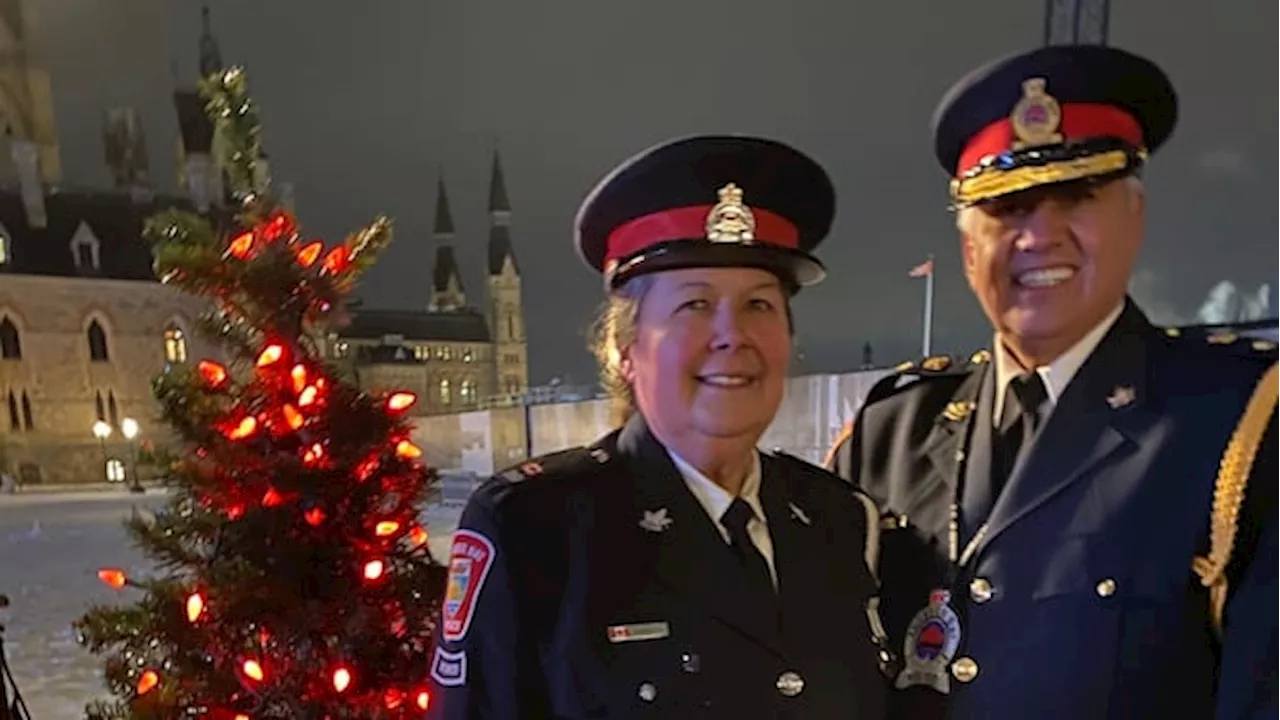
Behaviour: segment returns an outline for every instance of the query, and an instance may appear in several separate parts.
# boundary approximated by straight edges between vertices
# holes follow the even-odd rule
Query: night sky
[[[247,65],[275,178],[293,182],[304,228],[334,240],[383,211],[395,217],[398,239],[359,291],[370,307],[423,307],[428,300],[435,179],[445,173],[469,300],[481,300],[488,172],[494,148],[501,149],[512,205],[514,242],[524,276],[533,381],[590,381],[594,371],[582,335],[602,291],[599,279],[579,262],[571,245],[571,219],[588,188],[615,163],[662,139],[691,133],[752,132],[789,141],[823,161],[837,185],[839,211],[833,234],[818,251],[831,272],[825,284],[802,293],[796,303],[802,372],[855,368],[869,340],[881,365],[919,354],[923,284],[905,274],[931,251],[938,256],[934,349],[963,352],[989,344],[990,334],[959,273],[957,242],[946,204],[946,176],[932,158],[927,121],[940,94],[964,72],[991,57],[1040,44],[1044,5],[1036,0],[838,2],[834,0],[554,0],[378,0],[362,3],[291,0],[214,0],[212,21],[226,61]],[[1277,4],[1270,0],[1221,3],[1179,0],[1112,0],[1110,43],[1151,57],[1169,72],[1182,97],[1181,119],[1171,143],[1148,165],[1148,237],[1134,292],[1158,323],[1192,319],[1214,285],[1225,280],[1250,293],[1269,282],[1273,316],[1277,273]],[[127,103],[142,112],[155,183],[172,188],[176,126],[170,97],[175,81],[190,85],[195,79],[201,7],[193,0],[40,0],[35,48],[52,74],[66,181],[79,185],[106,185],[101,129],[102,107]]]

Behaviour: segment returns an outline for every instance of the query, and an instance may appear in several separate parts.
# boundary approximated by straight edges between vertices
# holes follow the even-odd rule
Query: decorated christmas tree
[[[430,701],[424,684],[445,571],[428,553],[426,529],[418,522],[431,477],[404,416],[416,398],[406,391],[372,395],[359,391],[323,360],[319,340],[336,327],[352,287],[391,239],[390,223],[382,217],[333,248],[301,235],[293,215],[273,198],[258,165],[261,132],[242,69],[229,69],[201,81],[208,111],[225,143],[234,211],[212,219],[175,209],[148,220],[145,230],[161,281],[211,301],[201,329],[223,349],[224,357],[168,367],[155,381],[155,395],[182,448],[166,460],[170,499],[150,517],[136,517],[126,525],[131,539],[157,565],[152,577],[129,577],[121,569],[101,569],[100,579],[136,599],[132,604],[92,608],[74,624],[84,645],[105,658],[105,680],[114,700],[87,706],[88,718],[249,720],[419,717]]]

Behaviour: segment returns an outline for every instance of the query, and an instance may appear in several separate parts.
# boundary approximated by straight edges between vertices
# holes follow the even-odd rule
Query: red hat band
[[[759,244],[794,249],[799,249],[799,231],[794,223],[782,216],[767,210],[749,208],[741,203],[741,190],[731,184],[720,190],[721,203],[713,205],[702,205],[673,208],[641,216],[620,225],[608,235],[604,262],[606,267],[613,261],[617,261],[640,252],[647,248],[664,242],[702,238],[707,242],[720,242],[744,245]]]
[[[1124,110],[1113,105],[1094,103],[1064,103],[1059,105],[1046,95],[1047,102],[1027,103],[1026,97],[1008,118],[1004,118],[989,125],[973,136],[960,156],[954,175],[960,177],[977,167],[985,158],[1036,146],[1068,142],[1100,137],[1116,137],[1139,149],[1144,148],[1143,130],[1137,119]]]

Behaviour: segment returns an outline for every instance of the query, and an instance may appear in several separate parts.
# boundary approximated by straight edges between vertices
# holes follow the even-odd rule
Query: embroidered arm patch
[[[450,557],[448,578],[443,606],[442,638],[447,642],[457,642],[465,637],[475,612],[478,596],[495,559],[496,553],[494,545],[488,538],[475,530],[459,529],[454,534]],[[433,675],[436,664],[433,660]]]

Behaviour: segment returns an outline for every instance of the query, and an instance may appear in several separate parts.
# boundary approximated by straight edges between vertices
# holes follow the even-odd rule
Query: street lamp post
[[[141,493],[145,490],[140,483],[137,470],[138,454],[138,449],[135,441],[139,433],[139,426],[136,420],[127,416],[121,420],[121,432],[129,442],[131,458],[129,471],[131,476],[130,491],[136,493]]]
[[[109,462],[109,458],[106,446],[106,441],[110,436],[112,432],[111,426],[103,420],[97,420],[92,427],[92,433],[100,442],[102,453],[102,467],[103,477],[110,479],[107,475],[107,469]]]

